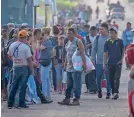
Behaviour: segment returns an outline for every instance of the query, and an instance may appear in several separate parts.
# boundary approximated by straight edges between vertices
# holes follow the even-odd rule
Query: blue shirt
[[[103,64],[103,59],[104,49],[104,45],[107,39],[108,41],[109,37],[107,36],[105,36],[99,35],[99,39],[97,41],[97,38],[94,39],[92,47],[91,57],[92,61],[96,61],[96,64]]]

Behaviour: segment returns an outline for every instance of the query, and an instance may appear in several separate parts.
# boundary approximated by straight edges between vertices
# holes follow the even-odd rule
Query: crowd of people
[[[84,77],[87,90],[85,93],[98,94],[98,98],[103,98],[102,87],[102,79],[106,79],[106,87],[107,91],[106,95],[106,99],[110,99],[112,95],[112,99],[117,100],[119,97],[119,90],[121,73],[125,50],[129,44],[133,43],[134,39],[134,31],[131,26],[130,22],[127,23],[127,27],[123,32],[122,39],[118,39],[118,25],[107,22],[102,23],[101,19],[96,26],[91,26],[87,24],[80,26],[74,23],[70,24],[68,28],[63,27],[60,25],[56,25],[52,27],[44,27],[41,29],[32,29],[28,28],[28,24],[23,23],[20,28],[16,28],[13,23],[6,24],[2,26],[2,34],[1,43],[2,63],[1,70],[2,76],[1,80],[2,86],[2,100],[7,102],[9,110],[14,107],[19,108],[28,108],[27,103],[38,103],[41,101],[42,104],[49,103],[53,103],[51,92],[54,91],[65,95],[65,98],[61,101],[58,102],[58,104],[63,105],[80,105],[79,101],[81,97],[82,82],[82,78]],[[77,71],[74,67],[74,65],[72,61],[72,57],[77,49],[79,51],[83,68],[83,70]],[[95,70],[90,70],[92,71],[86,73],[87,66],[86,59],[87,55],[95,67]],[[131,68],[128,64],[126,59],[126,68]],[[133,77],[134,73],[132,70],[130,77],[134,78]],[[74,98],[72,102],[71,102],[70,98]]]

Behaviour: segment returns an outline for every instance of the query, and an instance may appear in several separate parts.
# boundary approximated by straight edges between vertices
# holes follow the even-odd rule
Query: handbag
[[[39,59],[39,63],[44,67],[46,67],[50,65],[51,61],[51,59],[47,59],[49,58],[45,59]]]

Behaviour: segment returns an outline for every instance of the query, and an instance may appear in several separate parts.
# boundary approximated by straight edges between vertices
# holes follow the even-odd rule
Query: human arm
[[[104,45],[104,49],[103,60],[103,69],[106,70],[106,66],[108,57],[108,49],[107,40]]]
[[[78,47],[80,52],[81,58],[82,56],[83,66],[86,71],[86,62],[85,51],[84,46],[82,42],[82,41],[79,40],[78,43]]]
[[[91,59],[94,65],[95,65],[96,59],[97,50],[97,46],[96,42],[97,44],[97,39],[94,39],[92,47],[91,55]]]

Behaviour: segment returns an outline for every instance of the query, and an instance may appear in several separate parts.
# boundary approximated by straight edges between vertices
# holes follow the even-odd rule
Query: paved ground
[[[52,99],[55,101],[51,104],[45,104],[31,105],[29,109],[21,109],[23,110],[15,109],[9,110],[5,107],[7,106],[6,104],[2,102],[2,117],[24,117],[127,117],[128,115],[127,95],[127,83],[129,78],[128,77],[128,71],[124,70],[122,70],[121,84],[120,89],[120,98],[117,100],[111,100],[113,99],[107,100],[105,98],[105,93],[102,99],[98,99],[96,95],[87,94],[89,95],[82,94],[81,101],[80,99],[81,105],[77,107],[75,107],[61,106],[57,104],[57,101],[59,101],[64,98],[64,95],[52,94]],[[83,92],[85,91],[85,87],[83,84]],[[105,92],[105,88],[104,91]]]

